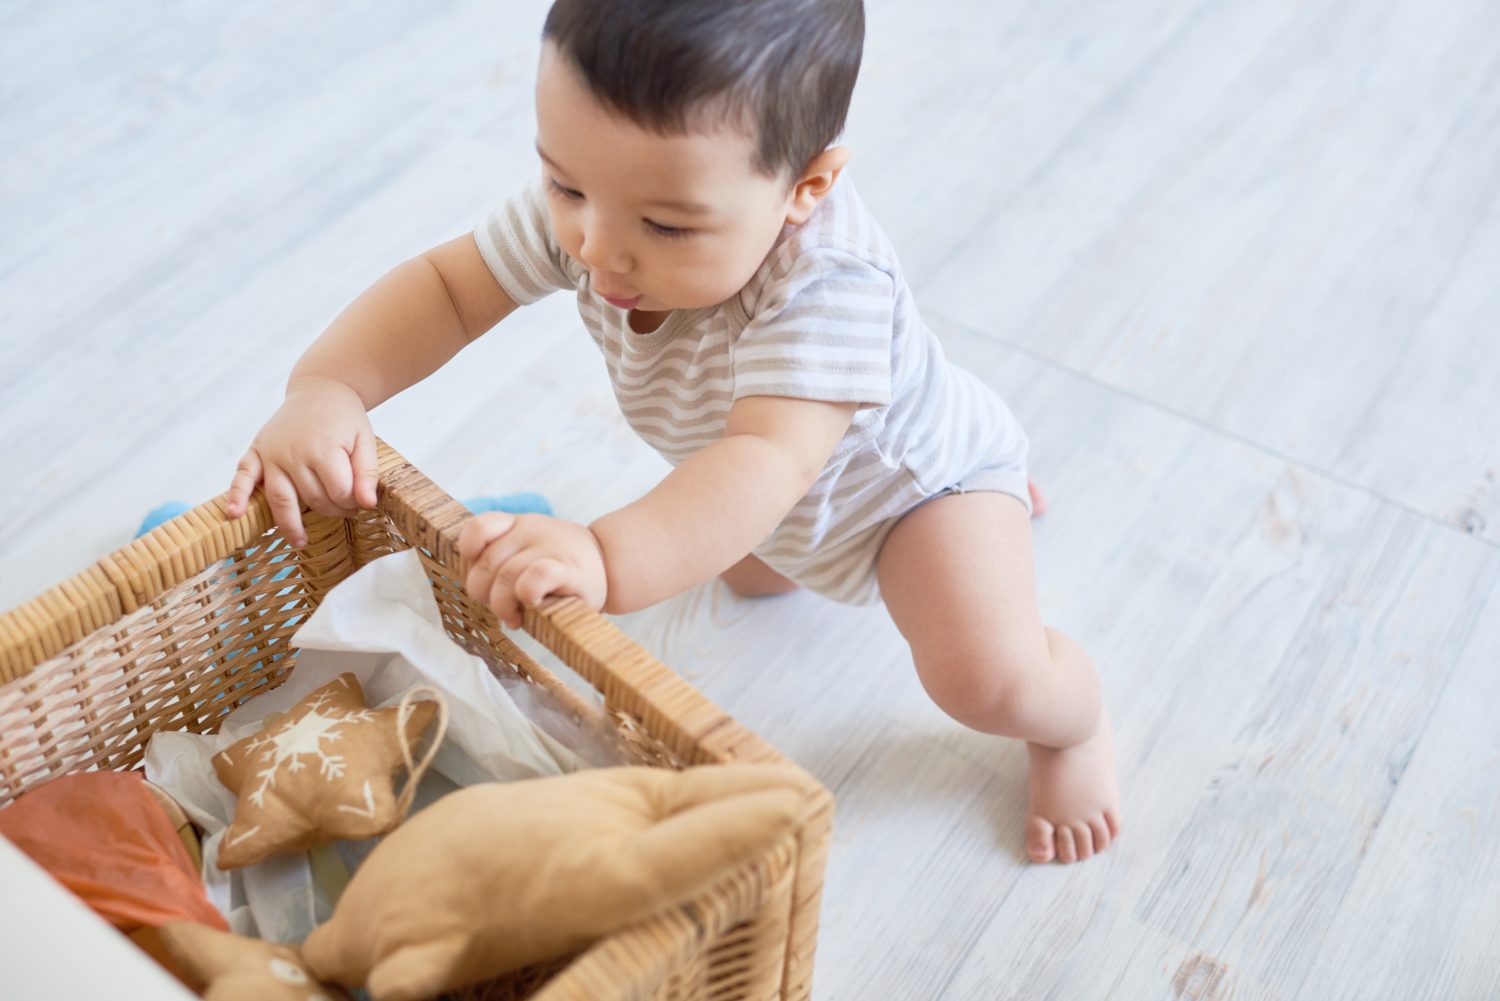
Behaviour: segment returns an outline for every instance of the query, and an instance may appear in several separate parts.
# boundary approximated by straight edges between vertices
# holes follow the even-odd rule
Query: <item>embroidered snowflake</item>
[[[273,728],[246,746],[246,752],[257,756],[266,748],[270,748],[269,761],[256,773],[261,784],[247,797],[256,807],[264,807],[266,793],[275,786],[277,776],[284,764],[288,774],[295,774],[307,767],[303,757],[316,757],[321,777],[326,781],[340,778],[344,775],[345,761],[342,755],[329,753],[323,745],[338,741],[343,736],[338,728],[347,723],[368,722],[374,718],[369,709],[341,712],[334,710],[325,712],[324,707],[331,698],[332,692],[323,692],[308,708],[307,712],[290,725]]]

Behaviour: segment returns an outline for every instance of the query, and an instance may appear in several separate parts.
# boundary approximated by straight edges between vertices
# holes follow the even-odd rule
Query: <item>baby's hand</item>
[[[514,515],[496,512],[477,515],[464,524],[458,543],[459,553],[472,564],[464,585],[473,599],[487,605],[505,626],[517,629],[522,623],[524,607],[534,607],[551,595],[574,595],[596,610],[603,606],[608,588],[602,549],[592,532],[583,525],[538,514]]]
[[[360,397],[349,387],[328,379],[306,380],[288,392],[285,402],[262,428],[239,463],[226,497],[227,514],[234,519],[243,514],[256,484],[264,481],[265,494],[282,535],[294,546],[306,545],[306,537],[301,518],[301,503],[328,517],[353,516],[360,507],[375,508],[378,471],[374,434]]]

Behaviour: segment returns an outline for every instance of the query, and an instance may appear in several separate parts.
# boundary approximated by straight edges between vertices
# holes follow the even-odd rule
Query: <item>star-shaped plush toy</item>
[[[333,840],[370,838],[399,825],[403,812],[394,793],[393,775],[435,715],[436,703],[423,700],[403,708],[369,709],[355,675],[346,673],[305,696],[283,716],[214,756],[213,764],[220,781],[238,796],[234,819],[220,843],[217,865],[223,870],[244,866],[281,852],[301,851]]]
[[[206,1001],[332,1001],[348,998],[343,991],[320,984],[310,973],[295,949],[216,930],[203,925],[187,922],[174,922],[159,929],[161,938],[191,985],[201,992]]]
[[[380,842],[352,878],[329,921],[315,929],[302,946],[309,969],[326,981],[365,986],[375,1001],[415,1001],[580,949],[619,927],[689,898],[792,834],[812,784],[804,772],[785,766],[735,764],[704,766],[683,771],[642,767],[597,769],[546,778],[471,786],[441,798]]]

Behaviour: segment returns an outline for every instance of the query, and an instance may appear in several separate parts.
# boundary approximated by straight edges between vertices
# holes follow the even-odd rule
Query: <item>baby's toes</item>
[[[1072,826],[1077,854],[1079,861],[1090,859],[1095,852],[1092,833],[1087,823],[1077,823]]]
[[[1103,816],[1090,820],[1089,826],[1093,837],[1093,846],[1096,853],[1105,851],[1113,841],[1109,827]]]
[[[1028,855],[1032,862],[1043,863],[1052,861],[1055,855],[1055,842],[1053,825],[1041,817],[1029,817],[1027,823],[1027,833]]]
[[[1073,829],[1067,825],[1061,825],[1056,828],[1057,856],[1059,862],[1066,863],[1072,863],[1077,861],[1077,849]]]

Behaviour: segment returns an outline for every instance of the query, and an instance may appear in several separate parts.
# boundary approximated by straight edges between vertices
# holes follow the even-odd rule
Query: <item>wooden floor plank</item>
[[[868,3],[867,49],[845,139],[855,154],[850,170],[896,246],[907,276],[920,288],[948,262],[974,222],[1041,171],[1097,116],[1107,113],[1119,89],[1158,58],[1159,51],[1174,44],[1205,5],[1198,0],[1139,0],[1125,8],[1078,0],[1033,4],[1018,0],[949,0],[938,9],[892,2]]]
[[[1500,242],[1500,13],[1484,0],[1433,5],[1394,0],[1374,5],[1281,5],[1229,5],[1206,11],[1187,32],[1023,186],[1004,193],[938,276],[919,289],[930,309],[1190,416],[1326,470],[1493,541],[1500,540],[1500,459],[1494,401],[1500,388],[1500,345],[1493,324]]]
[[[1270,952],[1281,987],[1291,994],[1309,970],[1326,924],[1328,899],[1341,899],[1398,784],[1500,568],[1486,548],[1385,507],[1364,523],[1367,546],[1334,573],[1299,627],[1285,658],[1276,666],[1235,737],[1239,755],[1215,776],[1142,904],[1140,917],[1162,931],[1228,941],[1245,939]],[[1273,892],[1281,897],[1270,919],[1260,898]],[[1413,611],[1434,606],[1453,610],[1443,618]]]
[[[1495,931],[1500,925],[1500,852],[1496,852],[1494,832],[1500,827],[1500,727],[1496,721],[1496,706],[1500,706],[1500,672],[1495,669],[1500,647],[1500,589],[1491,594],[1414,751],[1378,827],[1372,832],[1361,870],[1328,923],[1326,938],[1338,948],[1328,948],[1305,986],[1303,996],[1349,1000],[1385,996],[1476,999],[1500,997],[1500,964],[1496,963]]]

